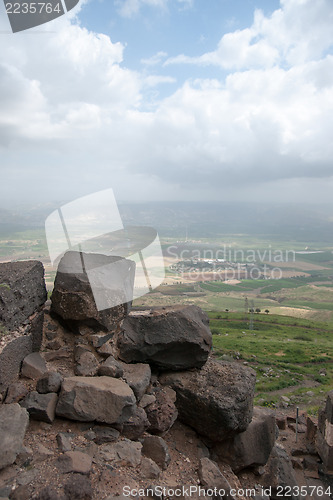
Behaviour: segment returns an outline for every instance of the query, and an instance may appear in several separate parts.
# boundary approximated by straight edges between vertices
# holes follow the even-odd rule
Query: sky
[[[0,205],[22,202],[34,204],[57,200],[68,201],[112,187],[117,200],[126,201],[229,201],[298,202],[302,203],[333,202],[333,0],[81,0],[73,10],[58,19],[29,30],[12,34],[2,1],[0,11]]]

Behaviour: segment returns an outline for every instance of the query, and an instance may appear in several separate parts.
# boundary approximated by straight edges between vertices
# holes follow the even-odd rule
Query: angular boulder
[[[215,488],[215,487],[219,490],[223,490],[227,493],[230,492],[231,487],[228,481],[223,475],[220,470],[217,464],[208,458],[202,458],[199,462],[198,474],[201,485],[208,489]]]
[[[0,405],[0,470],[9,465],[13,464],[17,456],[21,451],[25,434],[29,421],[29,416],[26,410],[16,403],[12,404],[4,405]]]
[[[267,462],[276,440],[276,424],[274,412],[270,410],[262,408],[255,408],[253,414],[253,418],[247,429],[244,432],[236,434],[233,438],[218,444],[214,449],[219,458],[230,465],[232,469],[236,473],[243,469],[254,466],[265,465]]]
[[[19,374],[23,359],[29,354],[40,349],[42,338],[44,313],[42,307],[47,298],[47,294],[44,279],[44,269],[42,263],[35,261],[27,262],[0,263],[0,329],[9,334],[4,337],[4,341],[0,347],[0,394],[4,394],[11,383],[15,382]]]
[[[132,416],[135,412],[136,408],[136,399],[132,390],[124,381],[106,376],[101,377],[71,377],[64,379],[56,409],[56,415],[62,417],[74,420],[90,422],[88,421],[94,421],[111,424],[114,423],[122,423]]]
[[[180,305],[140,311],[132,311],[123,323],[123,331],[118,334],[117,343],[119,358],[128,363],[148,363],[162,370],[182,370],[202,367],[206,362],[212,346],[212,336],[208,325],[209,321],[207,316],[199,307],[190,305],[186,306]]]
[[[36,387],[37,392],[41,393],[39,394],[55,393],[59,392],[63,379],[62,375],[60,373],[56,372],[48,372],[38,380]]]
[[[138,442],[134,442],[127,439],[125,439],[116,443],[100,445],[99,454],[101,458],[108,462],[110,461],[118,465],[123,466],[129,466],[134,467],[138,466],[141,462],[141,454],[142,444]]]
[[[99,363],[96,358],[96,357],[93,353],[89,351],[85,351],[80,355],[77,363],[74,369],[75,375],[80,376],[88,377],[89,376],[94,376],[97,374],[99,367]]]
[[[37,261],[26,261],[22,262],[9,262],[0,264],[0,300],[0,323],[8,330],[13,330],[22,324],[40,308],[44,304],[47,299],[47,293],[44,278],[44,268],[41,262]]]
[[[149,436],[144,439],[143,443],[142,452],[145,456],[153,460],[157,465],[163,469],[167,468],[171,460],[168,447],[166,442],[160,437],[156,436]]]
[[[69,328],[76,333],[80,332],[80,328],[90,327],[93,331],[116,331],[129,311],[131,304],[127,297],[132,297],[132,293],[135,271],[135,263],[129,260],[118,257],[69,251],[64,255],[59,264],[51,300],[52,300],[51,312],[55,313],[62,318]],[[107,304],[120,304],[110,307],[106,307]]]
[[[38,352],[34,352],[25,357],[23,361],[21,373],[22,376],[28,378],[33,379],[37,379],[44,375],[47,371],[47,367],[45,361],[42,357]]]
[[[144,433],[149,427],[149,422],[147,416],[143,408],[138,407],[134,415],[121,426],[121,432],[123,436],[129,439],[134,441],[139,440]]]
[[[55,416],[55,410],[58,398],[56,393],[39,394],[38,392],[33,391],[27,395],[20,403],[22,407],[26,408],[29,414],[32,419],[42,421],[48,423],[53,423]]]
[[[300,496],[296,494],[298,484],[292,465],[290,458],[284,448],[280,445],[275,445],[271,453],[268,463],[265,468],[265,473],[261,476],[260,483],[264,488],[271,488],[271,500],[277,500],[281,499],[281,490],[283,491],[288,488],[291,493],[288,497],[292,500],[299,500]]]
[[[120,363],[123,371],[122,377],[126,382],[132,389],[137,399],[140,400],[145,392],[150,383],[151,375],[151,369],[149,364],[138,363],[136,364],[132,364]]]
[[[32,341],[30,336],[24,336],[16,338],[8,343],[0,353],[0,393],[5,394],[9,386],[16,381],[19,375],[24,358],[32,352]]]
[[[122,364],[116,360],[115,359],[111,354],[100,366],[98,372],[99,375],[104,376],[108,376],[116,378],[118,378],[122,377],[123,373],[123,371]]]
[[[253,412],[253,400],[256,377],[255,371],[250,368],[234,363],[209,360],[201,370],[163,374],[160,378],[161,383],[169,386],[176,391],[177,397],[176,403],[180,420],[195,429],[198,433],[215,441],[222,441],[229,438],[233,435],[246,430],[251,421]]]
[[[333,391],[330,391],[327,396],[326,404],[324,409],[320,411],[319,415],[318,424],[318,430],[316,436],[316,447],[319,455],[323,462],[323,472],[326,474],[333,474]]]

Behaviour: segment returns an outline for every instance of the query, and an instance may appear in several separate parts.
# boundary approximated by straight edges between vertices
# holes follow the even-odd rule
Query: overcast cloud
[[[290,200],[329,201],[333,187],[333,143],[332,139],[333,105],[333,0],[281,0],[280,8],[268,17],[257,9],[248,28],[223,34],[214,51],[189,56],[179,47],[179,55],[171,58],[159,46],[151,60],[142,60],[142,71],[130,69],[126,63],[126,45],[102,33],[92,32],[80,24],[79,8],[70,16],[65,16],[36,30],[42,33],[0,34],[0,116],[1,196],[4,201],[22,197],[28,201],[51,199],[69,199],[109,187],[113,188],[117,197],[123,199],[220,199],[233,198]],[[166,9],[169,3],[165,0],[128,0],[116,3],[121,16],[135,16],[145,2],[156,9]],[[210,68],[209,77],[191,78],[191,67]],[[173,70],[181,65],[189,74],[184,81],[178,81]],[[9,30],[3,8],[0,12],[0,30]],[[190,8],[195,8],[195,1],[168,0]],[[159,93],[160,85],[173,85],[170,95]]]

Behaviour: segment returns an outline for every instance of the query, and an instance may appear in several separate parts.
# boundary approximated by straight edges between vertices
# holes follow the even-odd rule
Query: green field
[[[290,406],[298,406],[306,408],[315,413],[325,400],[327,392],[333,389],[333,329],[328,323],[302,320],[296,318],[265,314],[253,314],[253,329],[249,330],[250,315],[226,312],[221,313],[215,311],[209,313],[210,319],[210,325],[213,335],[213,354],[222,359],[236,359],[240,364],[244,362],[256,370],[257,377],[255,403],[265,406],[279,406],[282,394],[290,399]]]

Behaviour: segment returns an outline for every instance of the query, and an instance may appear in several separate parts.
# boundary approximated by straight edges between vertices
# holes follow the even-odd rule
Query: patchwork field
[[[250,329],[250,314],[209,312],[210,324],[213,335],[213,352],[218,358],[227,359],[235,359],[239,362],[247,364],[256,370],[257,378],[255,403],[260,405],[274,407],[283,404],[305,408],[311,413],[316,413],[324,401],[328,391],[333,390],[333,328],[326,323],[305,320],[268,314],[252,314],[253,329]]]

